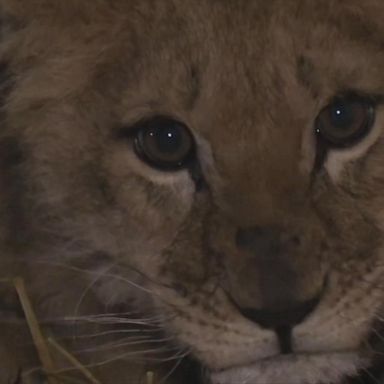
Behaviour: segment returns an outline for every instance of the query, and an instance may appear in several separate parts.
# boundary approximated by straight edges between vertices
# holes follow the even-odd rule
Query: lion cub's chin
[[[212,374],[212,384],[278,384],[310,384],[333,383],[341,383],[343,379],[348,376],[355,376],[360,368],[364,368],[367,364],[367,362],[358,357],[357,353],[351,351],[347,352],[322,353],[282,355],[260,360],[252,365],[235,367],[227,370]]]

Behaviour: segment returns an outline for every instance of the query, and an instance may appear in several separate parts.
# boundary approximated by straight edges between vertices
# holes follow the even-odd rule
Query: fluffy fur
[[[2,31],[0,50],[2,78],[0,150],[0,269],[2,277],[23,276],[44,330],[68,348],[105,383],[141,382],[149,369],[169,383],[199,382],[192,375],[190,359],[197,360],[199,375],[215,384],[340,384],[353,376],[366,381],[379,379],[384,296],[384,132],[384,111],[380,101],[377,107],[375,125],[368,137],[351,149],[330,152],[321,169],[314,172],[315,153],[314,120],[321,109],[337,94],[350,89],[380,98],[384,93],[384,6],[382,0],[231,0],[215,1],[187,0],[0,0]],[[187,171],[161,172],[146,165],[134,153],[129,132],[135,121],[154,115],[169,115],[182,121],[193,131],[198,147],[200,189]],[[12,287],[4,283],[1,287],[0,383],[39,382],[39,365]],[[281,356],[276,334],[244,318],[228,297],[228,291],[241,305],[259,308],[270,302],[306,301],[324,289],[321,301],[312,314],[293,330],[294,355]],[[251,254],[236,244],[236,231],[245,228],[278,228],[284,251],[267,261],[262,250]],[[69,363],[57,356],[57,365],[66,371]]]

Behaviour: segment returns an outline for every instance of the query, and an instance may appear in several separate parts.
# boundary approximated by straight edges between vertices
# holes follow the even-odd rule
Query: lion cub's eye
[[[354,145],[368,134],[374,122],[375,112],[374,104],[370,99],[354,95],[335,98],[328,106],[324,108],[316,118],[315,127],[320,139],[327,145],[332,148],[344,148]]]
[[[181,122],[165,117],[159,116],[148,120],[138,123],[135,128],[134,147],[135,151],[139,158],[151,166],[162,170],[173,171],[183,168],[194,158],[195,150],[195,143],[192,135],[188,128]]]

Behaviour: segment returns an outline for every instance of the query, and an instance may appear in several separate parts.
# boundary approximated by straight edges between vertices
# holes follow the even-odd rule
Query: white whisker
[[[382,384],[382,381],[377,378],[370,373],[368,369],[364,368],[362,368],[362,371],[369,376],[370,380],[371,380],[376,384]]]
[[[84,290],[80,296],[79,300],[75,307],[74,314],[74,318],[78,315],[81,304],[86,296],[89,292],[101,278],[105,276],[106,272],[111,270],[113,267],[113,265],[111,265],[107,267],[99,271],[99,272],[86,288]]]
[[[113,330],[101,332],[91,333],[90,334],[76,335],[76,339],[94,338],[112,335],[127,334],[131,334],[144,333],[153,334],[154,330],[153,329],[133,328],[129,328],[131,329],[117,330]]]
[[[94,347],[75,351],[77,353],[85,353],[98,351],[103,350],[116,349],[130,346],[129,347],[137,345],[146,345],[151,344],[166,343],[175,339],[171,338],[165,338],[155,339],[149,336],[141,336],[143,337],[127,338],[122,339],[117,342],[109,343]],[[129,341],[124,341],[125,340],[131,340]]]
[[[87,275],[96,275],[94,270],[85,269],[66,264],[61,263],[50,260],[34,260],[34,263],[39,263],[60,268],[62,268]],[[112,279],[126,283],[132,287],[145,292],[152,295],[156,295],[154,292],[120,275],[110,273],[106,273],[103,277],[108,277]]]
[[[163,353],[168,351],[163,348],[151,349],[135,352],[128,352],[121,354],[115,356],[111,358],[97,362],[87,364],[82,366],[89,369],[99,367],[115,362],[115,361],[133,357],[135,362],[143,361],[144,362],[165,363],[170,361],[182,359],[189,355],[190,352],[184,348],[178,347],[173,355],[169,357],[153,357],[145,356],[146,354],[155,353]],[[28,378],[32,375],[42,370],[42,366],[36,366],[22,373],[22,378],[28,382]],[[76,371],[78,369],[72,366],[71,367],[63,368],[58,370],[53,373],[57,375],[64,374],[70,372]]]
[[[160,380],[159,384],[165,384],[169,377],[174,373],[181,363],[184,358],[189,354],[189,351],[187,350],[186,349],[186,353],[178,358],[175,364],[170,370],[166,376]]]
[[[74,317],[68,316],[70,317],[64,317],[61,321],[71,322],[101,324],[122,324],[137,325],[157,327],[160,328],[161,323],[150,318],[136,319],[129,319],[116,317],[112,317],[102,318],[103,317],[95,318],[90,318],[86,316],[82,317]]]
[[[119,360],[135,357],[135,361],[141,361],[139,360],[148,361],[154,361],[165,362],[174,360],[187,355],[185,352],[184,355],[178,355],[182,350],[180,349],[177,354],[173,355],[172,357],[166,358],[152,358],[146,355],[153,353],[160,353],[169,352],[173,349],[159,348],[154,348],[141,351],[132,351],[126,352],[105,360],[84,365],[84,368],[91,368],[103,366],[116,361]],[[75,370],[77,369],[73,367],[64,368],[59,370],[54,373],[59,374]],[[140,357],[142,359],[136,359]]]

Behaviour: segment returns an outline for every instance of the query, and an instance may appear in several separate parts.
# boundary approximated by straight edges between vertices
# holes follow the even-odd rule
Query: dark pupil
[[[172,126],[168,126],[166,127],[160,127],[151,131],[149,134],[152,138],[156,146],[156,150],[160,153],[166,156],[175,154],[179,151],[181,146],[182,146],[182,142],[183,138],[179,128]]]
[[[330,108],[330,120],[333,126],[343,131],[349,131],[354,124],[355,115],[354,112],[354,106],[350,104],[346,103],[337,103]]]
[[[345,148],[355,144],[365,136],[369,131],[374,121],[374,105],[369,99],[358,97],[353,97],[338,97],[333,102],[323,109],[316,119],[316,129],[320,139],[320,143],[325,143],[328,147],[339,148]]]

